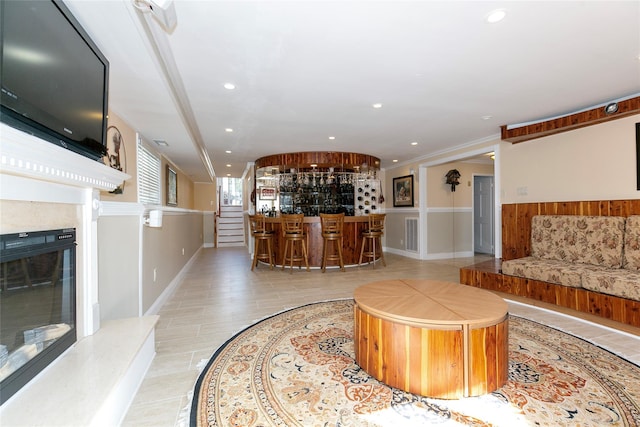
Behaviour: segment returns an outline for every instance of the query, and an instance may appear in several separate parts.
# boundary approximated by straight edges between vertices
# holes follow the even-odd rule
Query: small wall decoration
[[[120,131],[116,126],[109,126],[107,129],[106,146],[107,150],[107,154],[103,159],[105,164],[115,169],[126,173],[126,153],[124,140]],[[119,186],[110,192],[114,194],[122,194],[124,190],[124,182]]]
[[[413,179],[414,179],[413,175],[408,175],[400,177],[396,178],[393,178],[393,207],[413,207],[414,205]]]
[[[276,198],[276,188],[274,187],[261,187],[260,190],[260,196],[259,196],[261,200],[275,200]]]
[[[166,204],[169,206],[177,206],[178,203],[177,198],[177,175],[176,171],[172,169],[168,164],[166,167]]]
[[[460,172],[456,169],[451,169],[453,170],[448,171],[445,177],[446,177],[446,184],[452,185],[451,186],[451,191],[454,192],[456,191],[456,186],[459,185],[459,179],[461,176]]]

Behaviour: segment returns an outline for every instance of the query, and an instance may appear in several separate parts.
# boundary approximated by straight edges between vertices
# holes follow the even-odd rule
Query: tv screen
[[[94,159],[101,159],[105,152],[107,112],[108,62],[62,2],[58,0],[24,1],[2,1],[0,8],[0,34],[2,39],[1,64],[1,120],[9,125]]]

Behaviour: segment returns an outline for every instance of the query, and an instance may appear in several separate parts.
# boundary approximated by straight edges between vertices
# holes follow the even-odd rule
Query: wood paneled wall
[[[535,215],[578,215],[601,216],[621,216],[640,215],[640,199],[627,200],[585,201],[550,202],[525,203],[517,204],[502,204],[502,260],[509,260],[529,256],[531,252],[531,218]]]

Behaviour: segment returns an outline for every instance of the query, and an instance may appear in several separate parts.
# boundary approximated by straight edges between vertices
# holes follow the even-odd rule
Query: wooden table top
[[[357,288],[354,292],[355,301],[361,309],[376,317],[391,321],[423,327],[451,326],[468,325],[472,327],[480,327],[495,324],[503,320],[507,314],[507,303],[500,297],[486,290],[465,285],[442,281],[432,280],[398,279],[370,283]]]

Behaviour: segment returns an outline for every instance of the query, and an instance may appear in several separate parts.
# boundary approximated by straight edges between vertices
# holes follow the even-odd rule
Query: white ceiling
[[[561,115],[640,93],[640,1],[410,1],[217,1],[173,0],[178,24],[170,34],[162,31],[156,21],[138,13],[130,0],[63,0],[110,61],[110,109],[150,141],[160,139],[169,142],[162,152],[197,183],[211,181],[205,165],[209,158],[216,176],[241,176],[248,163],[268,154],[302,151],[344,151],[364,153],[382,158],[382,168],[398,163],[497,137],[499,126]],[[144,26],[155,34],[171,77],[168,83]],[[505,8],[506,18],[497,24],[486,23],[485,16],[496,8]],[[225,82],[235,83],[235,91],[222,88]],[[384,105],[378,110],[371,105],[378,102]]]

